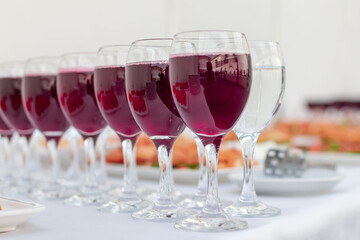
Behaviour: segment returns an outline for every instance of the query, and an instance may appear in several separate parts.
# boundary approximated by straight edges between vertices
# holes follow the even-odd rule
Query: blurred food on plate
[[[273,141],[279,144],[287,144],[293,147],[300,148],[307,151],[324,152],[339,152],[360,153],[360,125],[355,125],[347,123],[324,122],[310,121],[279,121],[271,127],[265,130],[260,136],[258,142]]]
[[[173,150],[173,164],[174,168],[183,168],[194,169],[198,168],[198,157],[196,143],[192,136],[187,134],[181,134],[175,142]],[[156,149],[149,137],[142,133],[139,137],[135,147],[137,147],[136,156],[138,165],[158,167],[157,153]],[[242,154],[240,150],[235,148],[228,148],[222,144],[219,154],[219,162],[218,164],[219,168],[224,168],[239,167],[243,165]],[[107,141],[107,146],[111,146],[107,155],[107,163],[123,163],[123,159],[120,141],[116,135],[110,135]],[[224,141],[228,141],[233,139],[234,133],[230,133]]]

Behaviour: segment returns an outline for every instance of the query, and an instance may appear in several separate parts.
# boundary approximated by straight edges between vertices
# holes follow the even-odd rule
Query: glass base
[[[71,197],[64,200],[64,204],[72,206],[99,206],[99,205],[104,203],[104,202],[109,199],[106,199],[103,194],[98,188],[94,186],[95,187],[85,187],[82,191],[82,193],[74,195]]]
[[[60,184],[53,182],[54,183],[50,183],[42,187],[33,189],[30,190],[28,196],[31,198],[39,200],[47,200],[62,199],[70,196],[70,194],[65,192]]]
[[[112,184],[109,182],[102,182],[104,183],[99,183],[98,185],[100,190],[105,191],[103,192],[109,191],[113,188]]]
[[[155,191],[146,188],[140,187],[136,187],[136,191],[137,195],[143,198],[145,198],[149,195],[153,193]],[[123,191],[123,188],[119,187],[118,187],[110,189],[107,193],[108,195],[113,197],[116,198],[117,198],[122,195]]]
[[[166,206],[152,205],[152,206],[133,213],[132,217],[136,219],[157,222],[170,222],[179,220],[195,214],[195,212],[193,211],[181,208],[174,204],[173,204]]]
[[[241,221],[237,219],[232,218],[228,216],[223,212],[215,214],[208,214],[203,211],[199,214],[180,221],[175,224],[175,228],[188,231],[209,232],[215,232],[236,231],[246,229],[248,225],[247,222]]]
[[[17,181],[15,181],[11,183],[9,187],[12,188],[16,189],[16,192],[21,195],[27,195],[31,189],[35,186],[36,183],[32,180],[34,179],[26,178],[21,178]]]
[[[194,196],[191,198],[187,198],[178,203],[179,206],[187,209],[202,210],[206,203],[206,196],[204,197]],[[220,201],[222,206],[229,206],[232,202],[233,201],[226,200],[222,200]]]
[[[189,196],[179,191],[173,191],[171,194],[172,198],[175,203],[179,203],[180,202]],[[158,198],[158,193],[156,192],[152,192],[142,197],[144,198],[144,199],[150,202],[156,202]]]
[[[122,189],[117,198],[113,200],[111,200],[105,203],[98,208],[99,211],[115,213],[127,213],[137,211],[149,206],[150,204],[149,202],[145,202],[139,197],[135,191],[126,191]]]
[[[99,207],[97,209],[102,212],[115,213],[113,214],[130,213],[136,211],[138,211],[147,207],[151,204],[150,203],[145,201],[140,200],[138,201],[127,201],[117,200],[113,200],[103,204]]]
[[[71,197],[64,200],[64,204],[66,205],[73,206],[80,206],[78,207],[85,206],[97,206],[101,204],[105,201],[102,195],[75,195]]]
[[[188,209],[193,209],[198,210],[202,209],[205,205],[206,201],[206,199],[205,199],[187,198],[178,203],[179,206]]]
[[[233,204],[229,206],[224,209],[226,213],[227,213],[234,217],[271,217],[276,216],[281,214],[281,210],[279,208],[268,206],[260,201],[252,202],[246,202],[238,201]]]
[[[1,196],[10,197],[16,197],[19,193],[17,188],[16,187],[6,186],[0,186],[0,194]]]

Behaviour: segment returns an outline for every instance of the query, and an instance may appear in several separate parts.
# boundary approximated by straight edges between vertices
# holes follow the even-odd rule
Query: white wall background
[[[178,31],[201,29],[221,29],[236,30],[246,33],[248,39],[258,39],[279,41],[282,45],[287,71],[287,87],[282,114],[295,117],[302,113],[303,106],[308,98],[330,98],[336,96],[347,96],[360,98],[360,78],[358,72],[360,61],[360,1],[356,0],[193,0],[36,0],[0,0],[0,61],[26,59],[33,56],[50,55],[59,55],[66,52],[77,51],[96,51],[101,45],[112,44],[129,43],[136,39],[154,37],[170,37]]]

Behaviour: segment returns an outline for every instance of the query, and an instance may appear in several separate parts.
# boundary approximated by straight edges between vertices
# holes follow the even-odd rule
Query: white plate
[[[334,164],[351,165],[360,165],[360,154],[352,153],[341,153],[321,152],[309,152],[306,154],[306,158],[309,162],[318,163],[330,163]]]
[[[25,222],[33,215],[37,213],[45,210],[45,206],[39,204],[20,201],[18,200],[4,198],[0,197],[0,204],[2,208],[0,212],[0,232],[5,232],[14,230],[19,225]]]
[[[173,169],[174,181],[181,183],[197,183],[199,175],[198,169]],[[137,166],[137,170],[139,178],[149,180],[154,180],[158,181],[160,174],[158,167],[141,166]],[[218,178],[219,182],[227,182],[228,180],[227,176],[232,173],[241,174],[243,168],[237,167],[232,168],[223,168],[218,170]],[[123,173],[123,164],[107,164],[107,171],[110,176],[120,177]]]
[[[254,180],[256,192],[260,194],[275,195],[294,195],[315,194],[322,193],[328,191],[341,181],[343,178],[343,176],[332,170],[324,169],[320,169],[314,168],[306,170],[301,178],[292,178],[288,177],[280,178],[272,177],[264,175],[262,169],[254,169]],[[241,187],[242,183],[242,174],[230,174],[229,179],[233,182],[237,184]]]

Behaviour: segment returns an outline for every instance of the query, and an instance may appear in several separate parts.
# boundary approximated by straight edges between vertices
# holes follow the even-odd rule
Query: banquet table
[[[0,234],[0,239],[28,240],[33,239],[39,240],[96,239],[185,239],[209,240],[214,239],[237,239],[246,240],[250,239],[265,240],[270,239],[283,240],[324,239],[328,240],[335,239],[360,239],[360,166],[341,166],[336,170],[345,176],[344,180],[329,192],[315,195],[297,196],[259,196],[266,203],[282,208],[282,214],[276,217],[268,218],[250,218],[244,219],[249,223],[248,229],[241,231],[221,233],[207,233],[191,232],[176,230],[173,223],[157,223],[135,220],[128,214],[122,214],[118,215],[100,212],[93,207],[72,207],[63,205],[61,201],[50,201],[38,202],[46,205],[46,211],[36,215],[27,222],[14,231]],[[219,196],[224,199],[235,200],[239,195],[238,185],[228,182],[219,185]],[[177,188],[190,194],[194,191],[195,186],[177,183]],[[156,189],[157,181],[143,181],[142,185],[149,188]]]

